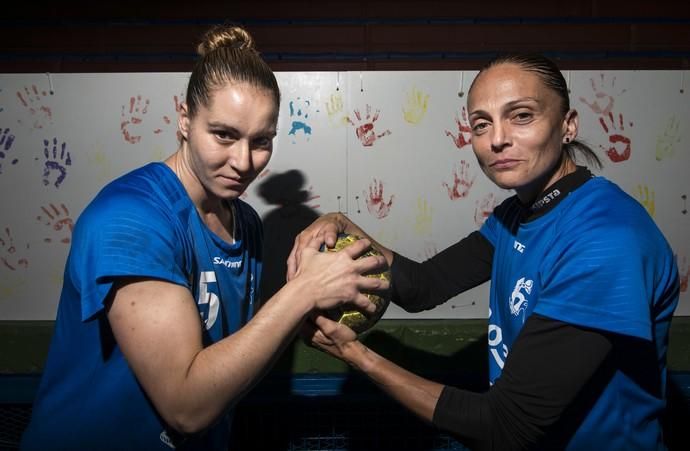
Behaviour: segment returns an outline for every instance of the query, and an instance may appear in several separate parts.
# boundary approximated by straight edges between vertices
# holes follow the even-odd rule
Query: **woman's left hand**
[[[334,321],[321,314],[317,313],[306,321],[302,327],[301,334],[307,343],[339,359],[349,363],[346,357],[346,349],[357,341],[357,334],[350,328],[344,325]]]

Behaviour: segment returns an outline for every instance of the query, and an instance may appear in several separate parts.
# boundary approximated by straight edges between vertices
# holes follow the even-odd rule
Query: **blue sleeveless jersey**
[[[570,194],[548,213],[530,222],[519,224],[523,208],[513,196],[497,207],[480,231],[494,246],[490,296],[489,339],[490,383],[494,383],[500,376],[506,358],[527,317],[534,312],[559,321],[646,340],[655,343],[661,384],[655,396],[620,371],[616,373],[570,442],[568,449],[599,449],[602,443],[608,443],[607,450],[664,449],[659,421],[665,402],[666,357],[669,325],[679,296],[679,280],[674,256],[667,242],[643,207],[611,182],[599,177],[590,180]]]
[[[30,423],[23,437],[22,449],[93,449],[170,450],[174,444],[170,433],[135,378],[112,336],[104,309],[104,302],[116,278],[130,276],[160,279],[187,287],[197,302],[205,346],[209,345],[236,331],[249,320],[253,312],[261,269],[262,232],[260,219],[252,208],[240,200],[233,200],[236,222],[236,242],[228,245],[205,226],[177,176],[163,163],[151,163],[114,181],[104,188],[84,211],[75,226],[71,250],[67,261],[53,339]],[[184,443],[184,449],[227,449],[229,437],[229,412],[203,434]]]

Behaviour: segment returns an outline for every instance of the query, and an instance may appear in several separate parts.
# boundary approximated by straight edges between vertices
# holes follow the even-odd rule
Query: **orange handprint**
[[[41,206],[41,210],[45,213],[36,217],[37,221],[41,222],[55,232],[59,232],[63,236],[59,241],[66,244],[70,242],[74,224],[73,220],[70,216],[69,211],[64,204],[60,204],[60,209],[51,203],[48,207]],[[49,243],[53,241],[51,237],[44,238],[44,242]]]
[[[43,128],[44,125],[52,122],[52,110],[46,103],[43,98],[49,94],[44,90],[39,90],[36,85],[31,85],[31,87],[24,86],[23,92],[18,90],[16,93],[17,97],[22,105],[29,111],[34,120],[33,127],[39,129]]]
[[[17,250],[14,244],[14,241],[9,227],[5,227],[4,231],[4,235],[0,235],[0,261],[2,261],[3,265],[13,271],[20,267],[26,269],[29,263],[26,257],[21,255],[16,254]],[[29,245],[27,242],[26,248],[28,251]]]

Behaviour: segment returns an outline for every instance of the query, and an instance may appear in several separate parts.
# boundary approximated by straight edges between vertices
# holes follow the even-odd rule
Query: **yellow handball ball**
[[[390,302],[389,297],[372,294],[366,294],[370,301],[376,305],[376,311],[371,314],[366,314],[345,306],[340,306],[326,311],[326,315],[331,319],[349,327],[358,334],[362,333],[371,328],[382,317]],[[351,234],[339,234],[334,248],[326,248],[325,244],[321,247],[321,251],[336,252],[350,245],[361,238]],[[367,277],[371,277],[390,280],[390,270],[378,273],[367,274]],[[372,247],[368,251],[361,255],[359,258],[375,255],[382,255],[379,251]]]

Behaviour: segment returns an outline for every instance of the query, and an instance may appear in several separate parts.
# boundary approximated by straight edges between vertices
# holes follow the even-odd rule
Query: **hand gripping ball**
[[[381,317],[384,313],[390,302],[389,296],[385,295],[383,296],[375,294],[366,294],[370,301],[376,305],[376,311],[371,314],[366,314],[347,306],[340,306],[326,311],[326,315],[331,319],[349,327],[358,334],[370,329]],[[335,252],[339,251],[360,239],[358,236],[349,234],[340,234],[333,248],[326,248],[325,244],[321,247],[321,251]],[[367,274],[367,277],[372,277],[390,280],[390,273],[387,269],[386,271],[378,273]],[[379,251],[372,247],[368,251],[361,255],[359,258],[375,255],[382,255]]]

